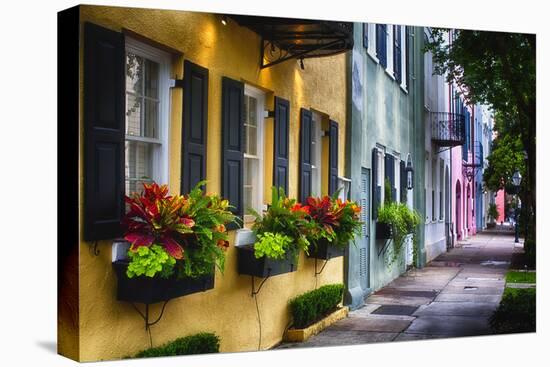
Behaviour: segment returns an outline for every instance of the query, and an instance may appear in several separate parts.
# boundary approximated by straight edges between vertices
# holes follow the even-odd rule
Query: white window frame
[[[245,212],[244,217],[244,222],[249,223],[253,221],[254,217],[246,213],[249,207],[260,213],[262,213],[264,206],[263,202],[264,186],[264,124],[265,96],[265,92],[246,83],[244,92],[245,96],[256,98],[257,102],[256,109],[257,107],[257,155],[255,156],[244,153],[244,159],[258,159],[258,170],[254,182],[256,182],[258,187],[252,199],[254,203],[250,206],[244,208]],[[242,169],[246,169],[246,165],[244,165]]]
[[[376,24],[374,23],[368,23],[368,41],[367,54],[377,63],[379,63],[379,60],[376,55]]]
[[[400,182],[400,153],[396,152],[393,152],[392,156],[394,157],[394,188],[396,192],[396,202],[400,202],[401,201]]]
[[[393,38],[394,30],[394,26],[390,24],[387,24],[386,27],[386,67],[385,71],[394,81],[395,79],[393,67],[393,54],[394,42]]]
[[[316,143],[314,147],[315,153],[314,151],[315,162],[311,161],[312,168],[312,172],[315,168],[316,172],[316,181],[314,184],[314,179],[312,174],[312,179],[311,196],[316,196],[320,197],[322,194],[322,180],[323,174],[322,159],[323,131],[322,126],[323,118],[322,114],[314,110],[311,110],[312,114],[312,128],[313,126],[312,136],[315,136]]]
[[[158,139],[129,135],[125,135],[125,141],[133,141],[159,144],[154,150],[152,165],[152,179],[159,184],[168,184],[169,180],[169,164],[168,160],[169,142],[168,138],[170,125],[170,75],[171,57],[168,53],[136,40],[130,37],[125,37],[125,66],[126,64],[126,53],[130,52],[137,55],[158,63],[159,67],[159,135]],[[125,90],[126,106],[127,104],[127,95]]]
[[[385,198],[385,185],[384,187],[385,175],[384,171],[385,169],[385,164],[384,160],[385,154],[385,147],[378,145],[376,146],[377,152],[377,177],[376,186],[380,186],[380,201],[379,205],[383,205]]]

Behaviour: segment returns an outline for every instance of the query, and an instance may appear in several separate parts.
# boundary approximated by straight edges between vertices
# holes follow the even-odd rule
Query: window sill
[[[247,228],[243,228],[236,230],[235,243],[235,247],[245,246],[247,245],[254,244],[256,241],[256,237],[254,233],[251,229]]]
[[[393,71],[390,71],[390,70],[386,68],[385,70],[384,68],[385,73],[394,81],[396,81],[396,80],[393,74]]]
[[[404,87],[401,83],[400,85],[400,89],[406,94],[407,94],[409,93],[406,87]]]
[[[367,51],[368,56],[376,63],[379,64],[380,60],[376,57],[377,56],[369,51]]]

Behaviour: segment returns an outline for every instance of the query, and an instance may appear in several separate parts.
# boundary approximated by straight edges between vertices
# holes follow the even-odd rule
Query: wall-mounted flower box
[[[177,279],[174,274],[168,278],[140,276],[129,278],[126,273],[129,262],[125,260],[118,260],[112,263],[114,270],[118,279],[117,292],[117,300],[127,302],[150,304],[167,301],[171,299],[194,293],[205,291],[214,288],[214,271],[213,274],[192,278]]]
[[[328,260],[334,258],[343,256],[345,251],[344,247],[337,246],[332,242],[322,239],[315,244],[311,243],[309,247],[309,252],[308,257],[317,259]]]
[[[376,227],[375,229],[376,233],[376,237],[374,237],[378,240],[386,240],[392,238],[392,229],[391,225],[386,223],[376,222]]]
[[[254,247],[251,243],[247,245],[237,246],[238,262],[238,270],[239,274],[250,275],[258,277],[267,277],[292,272],[297,270],[297,265],[293,259],[287,258],[277,260],[266,257],[256,258],[254,252]]]

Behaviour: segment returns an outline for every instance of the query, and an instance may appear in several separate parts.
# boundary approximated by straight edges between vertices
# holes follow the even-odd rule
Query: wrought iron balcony
[[[465,138],[465,116],[461,114],[442,112],[431,112],[432,140],[438,147],[452,147],[464,144]]]

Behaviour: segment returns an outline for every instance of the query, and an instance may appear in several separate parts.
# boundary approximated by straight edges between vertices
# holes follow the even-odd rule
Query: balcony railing
[[[465,117],[461,114],[442,112],[431,112],[432,140],[435,144],[441,147],[452,147],[462,145],[465,140]]]

